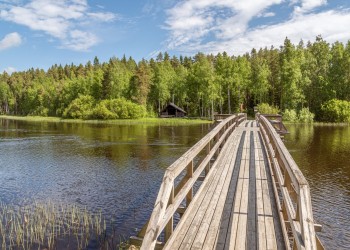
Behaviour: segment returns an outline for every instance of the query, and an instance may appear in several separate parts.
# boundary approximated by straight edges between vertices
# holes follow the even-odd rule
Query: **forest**
[[[210,117],[213,112],[228,113],[244,111],[252,114],[254,106],[269,107],[285,116],[287,120],[297,120],[307,115],[318,121],[339,122],[350,122],[350,41],[345,44],[338,42],[329,45],[320,35],[312,42],[293,44],[287,37],[280,48],[266,48],[254,49],[249,53],[237,56],[230,56],[224,52],[217,55],[198,53],[194,56],[170,56],[167,52],[158,54],[155,59],[136,61],[132,57],[112,58],[107,62],[100,62],[97,57],[83,65],[53,65],[47,70],[32,68],[26,71],[15,72],[10,75],[5,72],[0,75],[0,114],[19,115],[54,116],[68,118],[93,119],[119,119],[157,116],[158,112],[170,101],[185,109],[190,117]]]

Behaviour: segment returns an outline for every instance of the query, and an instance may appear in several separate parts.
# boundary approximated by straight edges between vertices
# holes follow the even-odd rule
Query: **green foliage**
[[[144,107],[122,98],[120,99],[104,100],[99,103],[93,111],[91,116],[92,118],[103,119],[107,120],[108,119],[135,119],[142,118],[146,116],[146,111]]]
[[[71,102],[68,107],[64,110],[63,115],[64,118],[85,119],[89,119],[91,117],[93,108],[95,104],[95,101],[93,97],[89,95],[80,95],[80,96]]]
[[[307,123],[312,123],[314,120],[315,115],[311,112],[310,112],[309,108],[302,108],[299,113],[299,115],[298,119],[300,122]]]
[[[279,107],[272,106],[266,103],[261,103],[257,105],[258,109],[258,111],[262,114],[277,114],[281,111],[277,108]]]
[[[10,75],[5,72],[0,75],[0,114],[58,116],[87,119],[93,118],[112,119],[144,116],[146,111],[151,116],[156,116],[162,107],[168,102],[173,102],[186,110],[189,116],[206,117],[211,116],[214,112],[223,113],[238,112],[244,110],[251,111],[257,103],[261,103],[260,108],[262,113],[275,113],[285,109],[284,116],[290,120],[295,120],[295,111],[300,110],[299,119],[307,122],[313,120],[312,112],[316,120],[343,121],[347,119],[345,104],[327,103],[333,98],[350,102],[350,40],[345,44],[337,41],[331,45],[318,36],[314,42],[309,42],[305,45],[301,42],[295,46],[287,37],[280,48],[261,49],[257,48],[241,56],[228,55],[225,51],[216,55],[199,53],[192,57],[172,57],[167,53],[160,53],[156,59],[142,60],[137,64],[132,58],[112,58],[107,62],[102,62],[96,57],[85,65],[54,65],[46,71],[34,68],[21,72],[15,72]],[[91,96],[94,100],[85,104],[80,96]],[[303,106],[308,106],[309,110],[302,110]],[[142,109],[134,104],[142,105]]]
[[[339,100],[337,99],[333,99],[328,101],[322,105],[322,118],[324,121],[333,122],[350,122],[350,103],[349,101]]]
[[[286,109],[283,114],[283,120],[286,121],[294,122],[298,121],[298,116],[296,111],[292,109]]]

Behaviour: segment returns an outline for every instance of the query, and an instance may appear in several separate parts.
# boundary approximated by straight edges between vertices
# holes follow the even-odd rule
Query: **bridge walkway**
[[[245,121],[236,128],[227,140],[209,174],[202,184],[198,193],[190,204],[173,233],[166,243],[163,249],[285,249],[285,244],[276,205],[276,201],[273,190],[270,170],[263,142],[256,121]]]
[[[246,114],[237,114],[231,115],[221,114],[217,116],[221,121],[205,136],[167,168],[150,218],[137,235],[130,237],[130,244],[141,245],[141,250],[160,249],[288,249],[315,250],[324,249],[316,233],[321,230],[322,226],[314,222],[312,209],[310,189],[307,181],[283,143],[277,129],[273,126],[274,122],[269,121],[266,117],[272,116],[257,114],[256,121],[247,121]]]

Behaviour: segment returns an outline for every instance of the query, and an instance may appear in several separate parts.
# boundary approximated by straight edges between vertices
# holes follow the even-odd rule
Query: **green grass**
[[[298,122],[284,121],[282,122],[286,125],[295,125],[293,124],[300,125],[306,125],[323,126],[349,126],[350,124],[350,123],[340,123],[324,122],[314,122],[310,123],[297,121]]]
[[[152,118],[130,119],[104,120],[92,120],[70,119],[64,119],[57,117],[52,117],[30,116],[16,116],[0,115],[0,118],[4,119],[15,120],[27,121],[34,122],[45,122],[68,123],[77,123],[100,124],[106,124],[129,125],[138,124],[161,125],[186,125],[199,124],[212,123],[212,121],[202,119],[180,118]]]

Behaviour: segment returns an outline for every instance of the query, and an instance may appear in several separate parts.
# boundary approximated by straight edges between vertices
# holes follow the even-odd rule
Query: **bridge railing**
[[[141,249],[145,250],[154,249],[158,243],[164,244],[170,237],[174,229],[174,217],[175,213],[183,214],[186,209],[194,197],[193,185],[198,181],[203,181],[209,172],[219,153],[225,142],[232,132],[240,123],[246,119],[246,114],[239,114],[229,116],[199,141],[170,166],[166,169],[150,219],[140,232],[137,237],[130,237],[131,244],[142,242]],[[164,238],[163,242],[157,242],[159,237],[164,230]],[[184,204],[185,200],[185,206],[181,206]]]
[[[322,228],[314,223],[309,185],[307,181],[300,170],[292,157],[286,148],[280,137],[272,125],[264,115],[257,114],[257,119],[260,125],[262,134],[268,153],[269,160],[271,164],[272,174],[277,205],[280,213],[281,224],[285,226],[283,229],[284,233],[285,242],[287,246],[291,244],[288,239],[292,238],[292,249],[324,249],[315,232],[315,228],[318,229]]]
[[[220,121],[224,120],[229,117],[233,115],[231,114],[214,114],[214,120],[216,121]]]

